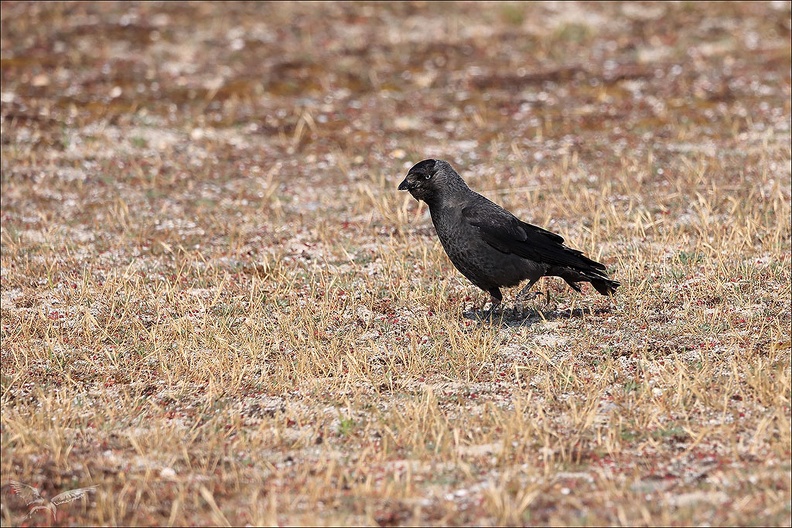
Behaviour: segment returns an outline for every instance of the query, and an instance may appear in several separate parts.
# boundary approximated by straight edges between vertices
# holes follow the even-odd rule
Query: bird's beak
[[[399,184],[398,189],[399,190],[403,191],[404,190],[409,190],[411,187],[410,183],[409,183],[407,178],[406,178]]]

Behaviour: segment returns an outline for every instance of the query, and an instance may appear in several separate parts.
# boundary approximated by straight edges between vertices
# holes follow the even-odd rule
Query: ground
[[[2,509],[3,524],[104,525],[215,524],[520,525],[790,525],[790,3],[278,3],[6,3],[2,4]],[[480,319],[487,295],[469,284],[449,263],[433,232],[426,208],[396,188],[412,164],[427,157],[450,160],[471,187],[606,264],[622,285],[612,300],[585,285],[582,296],[554,278],[535,285],[548,295],[517,311],[509,289],[502,318]],[[70,489],[96,485],[84,498],[32,514],[8,484],[13,480],[29,483],[48,499]]]

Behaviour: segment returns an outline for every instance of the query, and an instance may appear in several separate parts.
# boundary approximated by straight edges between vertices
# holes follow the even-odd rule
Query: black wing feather
[[[582,252],[565,246],[563,237],[534,225],[523,222],[504,209],[482,197],[483,201],[479,201],[462,209],[462,215],[470,224],[478,228],[484,241],[494,248],[504,253],[512,253],[524,258],[553,266],[563,266],[575,268],[592,268],[604,271],[605,266],[584,256]]]

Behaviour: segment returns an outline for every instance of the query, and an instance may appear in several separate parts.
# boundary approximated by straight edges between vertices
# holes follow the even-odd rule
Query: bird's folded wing
[[[504,253],[511,253],[530,260],[556,266],[566,266],[577,267],[583,265],[602,266],[587,258],[579,251],[565,246],[563,237],[539,227],[521,221],[508,212],[499,208],[482,207],[480,203],[472,206],[465,207],[462,211],[463,218],[473,226],[478,228],[483,240],[492,247]]]

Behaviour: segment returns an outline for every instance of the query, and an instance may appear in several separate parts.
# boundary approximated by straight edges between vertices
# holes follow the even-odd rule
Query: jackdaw
[[[558,276],[572,288],[580,293],[580,282],[589,282],[601,295],[613,295],[620,283],[608,277],[605,266],[587,257],[580,251],[568,247],[561,236],[536,226],[521,221],[508,211],[472,190],[468,186],[447,161],[428,159],[414,165],[399,186],[398,190],[407,190],[415,199],[426,201],[440,242],[454,266],[473,284],[491,295],[492,305],[489,313],[502,302],[501,287],[515,286],[528,278],[528,283],[518,295],[519,300],[542,276]]]

